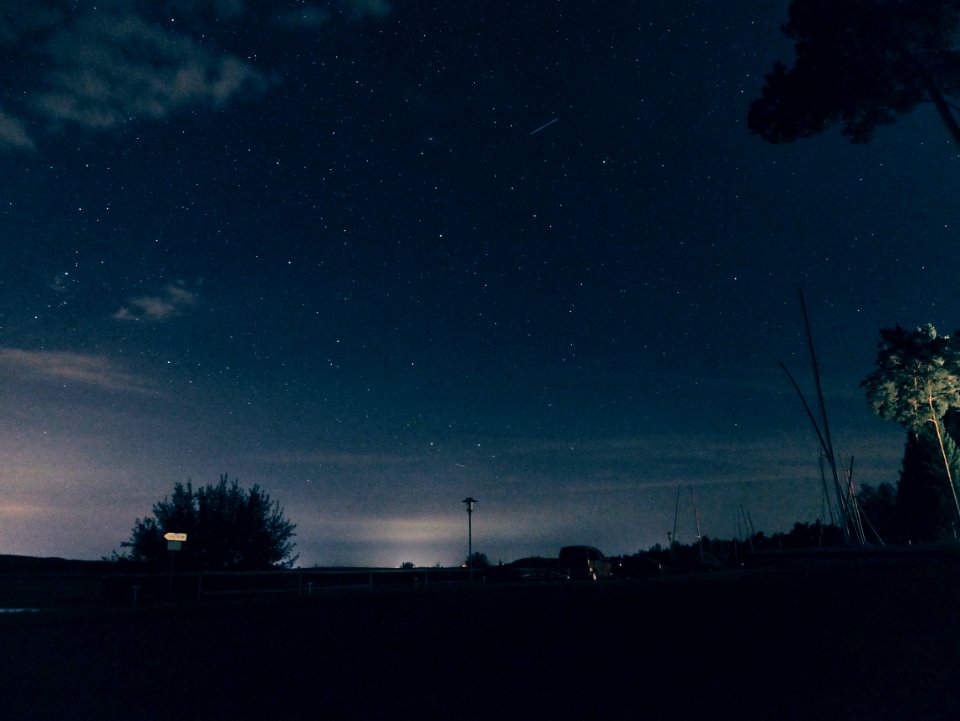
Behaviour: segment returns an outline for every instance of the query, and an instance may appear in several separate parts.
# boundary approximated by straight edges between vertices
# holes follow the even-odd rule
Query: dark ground
[[[0,615],[0,718],[81,720],[348,719],[770,719],[955,719],[960,717],[960,561],[812,563],[795,568],[724,572],[647,581],[440,588],[417,592],[349,593],[298,600],[255,601],[117,610],[52,611],[29,615]]]

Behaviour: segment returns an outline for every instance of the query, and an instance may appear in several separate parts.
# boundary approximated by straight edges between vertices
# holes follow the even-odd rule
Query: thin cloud
[[[390,3],[385,0],[340,0],[339,5],[345,14],[352,20],[378,19],[377,20],[386,18],[392,11]]]
[[[337,12],[349,22],[359,22],[369,20],[383,20],[391,14],[393,6],[386,0],[338,0],[335,9],[308,3],[296,9],[290,9],[278,15],[275,21],[279,26],[288,29],[315,30],[326,26],[332,22]]]
[[[331,13],[329,9],[307,4],[296,10],[292,9],[283,13],[278,17],[277,22],[280,26],[289,29],[299,29],[312,30],[326,26],[331,21]]]
[[[34,149],[35,145],[27,130],[26,125],[21,119],[0,111],[0,148],[4,147],[12,149],[29,150]]]
[[[14,348],[0,348],[0,367],[14,375],[29,379],[60,383],[75,383],[105,390],[146,394],[155,394],[148,382],[118,367],[106,357],[97,355],[68,352],[32,351]]]
[[[594,439],[577,443],[533,440],[502,449],[497,457],[505,471],[504,483],[521,485],[530,478],[553,479],[558,465],[566,470],[558,486],[567,492],[581,493],[611,492],[682,485],[707,486],[751,483],[798,482],[818,476],[818,446],[808,435],[773,431],[768,434],[731,441],[718,439],[708,434],[663,434],[633,438]]]
[[[165,287],[161,295],[148,295],[131,298],[128,302],[113,314],[113,319],[121,321],[143,321],[162,322],[181,315],[187,308],[194,305],[197,301],[197,294],[179,285],[171,284]]]
[[[379,468],[387,466],[408,465],[421,461],[418,457],[384,453],[355,453],[334,451],[281,452],[254,456],[251,460],[258,462],[282,466],[324,466],[348,468]]]

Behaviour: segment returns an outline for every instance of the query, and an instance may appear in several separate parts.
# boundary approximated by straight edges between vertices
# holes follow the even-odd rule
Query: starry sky
[[[814,399],[797,288],[806,293],[838,453],[855,459],[855,481],[896,482],[903,445],[902,429],[873,417],[857,384],[872,368],[881,326],[933,324],[946,333],[957,327],[956,183],[959,156],[931,108],[920,109],[856,147],[834,132],[794,144],[771,147],[747,131],[744,117],[774,59],[792,60],[792,47],[779,33],[789,2],[764,0],[539,0],[483,3],[460,0],[76,0],[0,1],[0,410],[0,553],[89,558],[107,557],[177,481],[214,484],[222,473],[264,488],[296,524],[300,565],[456,565],[467,553],[467,520],[462,498],[474,496],[473,547],[493,561],[556,553],[561,544],[588,543],[614,555],[666,543],[676,515],[678,541],[695,541],[694,499],[705,535],[731,538],[746,515],[767,534],[825,515],[816,439],[780,360]]]

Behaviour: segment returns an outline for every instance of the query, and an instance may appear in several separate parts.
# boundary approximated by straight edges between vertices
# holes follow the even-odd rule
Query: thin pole
[[[738,516],[743,518],[745,527],[744,532],[749,534],[748,537],[748,543],[752,552],[754,550],[753,543],[753,539],[755,532],[751,518],[749,514],[742,505],[739,506],[740,516]],[[745,530],[749,527],[749,531]]]
[[[467,562],[469,569],[471,582],[473,579],[473,573],[474,561],[472,547],[472,514],[474,505],[477,501],[472,497],[468,497],[461,501],[465,504],[468,515],[468,553]]]
[[[681,488],[678,484],[675,506],[675,512],[672,537],[674,541],[676,541],[676,537],[678,521],[679,504],[681,491]]]
[[[678,484],[675,505],[675,511],[672,534],[670,536],[670,553],[671,563],[675,560],[675,550],[678,519],[680,497],[681,491],[681,486]]]
[[[474,561],[472,549],[472,504],[469,505],[467,510],[468,514],[468,563],[470,580],[471,584],[473,582],[474,566]]]
[[[696,498],[692,486],[690,486],[689,490],[694,512],[697,530],[697,537],[701,563],[704,562],[704,553],[703,549],[701,527],[699,510]]]
[[[830,523],[835,526],[838,526],[833,505],[830,501],[830,497],[824,464],[824,455],[822,449],[819,455],[819,467],[823,490],[821,502],[821,519],[825,521],[827,515],[824,511],[826,510],[829,514]]]
[[[827,482],[822,466],[824,456],[829,457],[830,451],[823,434],[811,409],[797,382],[792,375],[783,362],[780,362],[780,366],[792,384],[798,395],[817,436],[821,449],[820,463],[821,465],[821,478],[824,485],[824,492],[827,493]],[[842,496],[837,498],[840,505],[839,511],[845,516]],[[831,464],[835,473],[835,464]],[[843,531],[846,533],[846,526]]]
[[[841,465],[847,484],[847,491],[848,507],[850,511],[850,517],[853,528],[857,535],[858,542],[862,545],[866,545],[866,537],[863,529],[859,506],[853,481],[853,471],[854,457],[851,455],[850,467],[848,471],[841,458]]]

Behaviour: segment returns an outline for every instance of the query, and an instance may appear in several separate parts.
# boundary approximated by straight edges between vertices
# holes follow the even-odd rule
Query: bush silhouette
[[[177,562],[179,567],[209,570],[257,570],[275,567],[291,567],[298,557],[292,553],[295,545],[291,540],[296,526],[285,518],[283,509],[256,484],[247,491],[223,475],[217,485],[209,484],[195,490],[190,482],[175,484],[172,495],[153,505],[153,516],[136,520],[130,540],[122,543],[122,547],[129,549],[124,558],[156,564],[167,557],[167,543],[164,533],[187,533],[187,540],[178,553]]]

